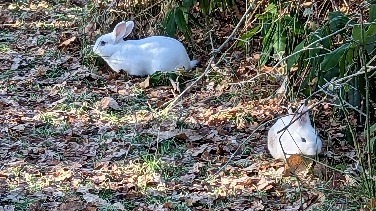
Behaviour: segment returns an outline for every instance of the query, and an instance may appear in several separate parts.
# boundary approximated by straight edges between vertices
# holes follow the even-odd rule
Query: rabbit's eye
[[[101,41],[100,44],[102,46],[103,46],[107,43],[105,41]]]
[[[304,142],[305,144],[306,140],[305,138],[304,138],[302,138],[302,142]]]

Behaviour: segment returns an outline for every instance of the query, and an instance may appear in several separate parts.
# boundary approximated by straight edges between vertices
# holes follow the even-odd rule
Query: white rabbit
[[[122,39],[130,34],[134,26],[133,21],[121,22],[116,25],[112,33],[105,34],[98,38],[93,48],[94,53],[102,57],[115,72],[118,72],[122,69],[131,75],[138,76],[143,76],[152,74],[158,71],[165,72],[169,72],[173,71],[177,68],[183,68],[186,70],[191,70],[197,63],[196,59],[191,61],[182,43],[175,39],[163,36],[153,36],[138,40],[127,40],[125,41]]]
[[[303,154],[311,156],[319,154],[321,151],[322,146],[322,142],[318,135],[316,131],[312,126],[309,117],[308,110],[303,104],[295,115],[290,109],[289,112],[290,115],[278,119],[276,123],[271,127],[268,133],[268,148],[272,156],[276,159],[284,159],[288,157],[293,154]],[[288,127],[287,130],[281,130],[288,125],[295,119],[298,119]],[[304,112],[305,112],[300,118],[298,117]],[[278,131],[282,131],[279,134]]]

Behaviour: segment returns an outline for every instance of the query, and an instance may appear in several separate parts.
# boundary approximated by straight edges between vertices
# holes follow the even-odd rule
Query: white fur
[[[132,75],[139,76],[150,75],[158,71],[165,72],[171,72],[178,68],[183,68],[186,70],[191,70],[197,63],[196,59],[191,61],[182,43],[175,39],[163,36],[153,36],[138,40],[127,40],[125,41],[122,39],[130,34],[134,26],[133,21],[121,22],[116,25],[113,32],[103,35],[97,39],[93,49],[94,53],[102,57],[115,72],[118,72],[122,69]]]
[[[268,133],[268,148],[272,156],[276,159],[284,159],[288,157],[293,154],[303,154],[311,156],[319,154],[321,151],[322,146],[322,142],[318,135],[317,131],[312,127],[311,123],[309,118],[308,109],[303,105],[295,115],[289,110],[290,115],[278,119],[276,123],[271,127]],[[277,132],[281,130],[287,126],[294,119],[298,118],[302,112],[306,112],[306,113],[289,126],[286,131],[284,130],[277,134]]]

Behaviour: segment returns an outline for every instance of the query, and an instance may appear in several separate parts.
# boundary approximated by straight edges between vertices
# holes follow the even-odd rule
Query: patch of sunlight
[[[124,3],[125,5],[129,7],[137,5],[148,5],[150,4],[150,0],[125,0]]]
[[[112,113],[108,114],[107,111],[105,111],[95,110],[100,114],[100,118],[99,121],[108,121],[114,124],[125,122],[128,124],[132,124],[144,122],[148,121],[151,117],[152,115],[150,111],[144,110],[137,111],[133,113],[127,114],[116,114]]]
[[[62,28],[72,26],[76,23],[73,21],[71,21],[75,19],[73,17],[72,20],[68,21],[64,20],[59,21],[55,21],[52,23],[55,28]]]
[[[44,1],[37,1],[37,5],[35,2],[31,2],[30,4],[23,4],[19,2],[15,2],[15,3],[9,5],[8,8],[9,10],[20,9],[24,10],[25,11],[37,11],[37,10],[42,8],[45,9],[49,8],[49,6],[48,2]]]
[[[53,111],[54,112],[45,112],[37,114],[34,118],[36,120],[42,121],[42,122],[50,124],[56,126],[62,125],[62,123],[65,123],[64,117],[60,114]]]
[[[139,110],[141,111],[136,111],[135,113],[127,115],[124,115],[121,119],[121,121],[127,122],[132,124],[142,122],[148,121],[152,117],[152,113],[148,111],[144,110]]]
[[[12,24],[4,24],[4,25],[13,27],[14,28],[20,28],[24,26],[30,27],[34,27],[42,29],[49,29],[64,28],[73,26],[76,23],[73,21],[69,21],[65,20],[59,21],[53,21],[50,23],[48,23],[40,21],[33,21],[33,23],[27,23],[21,20],[17,20]]]
[[[40,191],[45,187],[50,185],[50,183],[48,179],[47,180],[45,176],[36,175],[34,174],[30,174],[26,172],[24,172],[21,178],[25,178],[24,179],[27,185],[27,189],[32,193]]]
[[[9,46],[4,43],[0,43],[0,52],[6,52],[10,50]]]

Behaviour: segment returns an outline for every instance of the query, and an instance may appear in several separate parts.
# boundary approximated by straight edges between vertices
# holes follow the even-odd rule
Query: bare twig
[[[259,74],[245,81],[243,81],[235,83],[229,83],[229,85],[240,85],[253,82],[256,81],[254,80],[262,76],[263,75],[269,75],[269,73],[262,73],[260,74]]]
[[[302,117],[307,112],[313,108],[319,105],[326,100],[324,99],[326,98],[324,98],[319,101],[308,107],[306,111],[302,112],[301,112],[298,114],[291,114],[294,115],[294,116],[291,122],[285,126],[285,127],[278,131],[277,130],[277,134],[285,130],[290,126],[296,121]],[[305,101],[304,99],[303,101]]]

